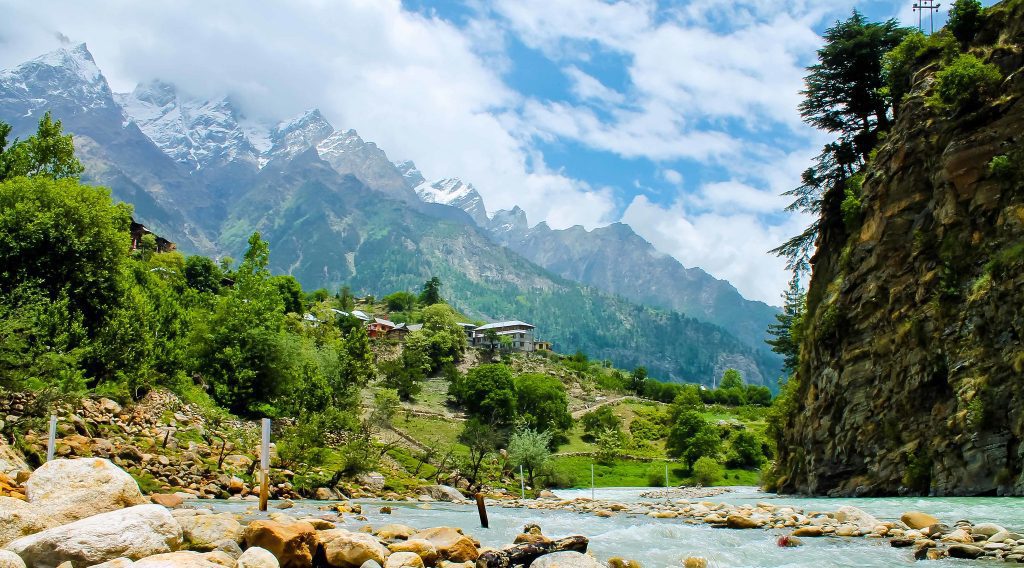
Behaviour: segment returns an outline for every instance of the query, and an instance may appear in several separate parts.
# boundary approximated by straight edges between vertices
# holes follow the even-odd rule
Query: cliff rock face
[[[862,189],[861,219],[853,226],[821,235],[808,296],[808,326],[803,339],[801,364],[792,393],[795,409],[783,431],[779,459],[779,491],[839,495],[904,494],[964,495],[1024,495],[1024,233],[1024,2],[1008,2],[995,6],[969,49],[1000,69],[1004,80],[995,95],[980,105],[947,113],[925,105],[939,67],[938,57],[924,59],[914,78],[913,90],[901,104],[896,123],[867,170]]]

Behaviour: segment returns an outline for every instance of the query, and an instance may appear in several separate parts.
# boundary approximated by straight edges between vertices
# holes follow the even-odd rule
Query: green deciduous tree
[[[706,421],[695,411],[689,410],[681,413],[676,419],[670,430],[666,446],[671,456],[681,459],[690,469],[698,459],[705,456],[715,457],[721,448],[721,439],[717,428]]]
[[[0,296],[9,297],[22,286],[37,291],[50,301],[66,296],[72,309],[81,312],[86,329],[95,331],[102,323],[108,310],[117,304],[123,293],[122,275],[129,259],[130,239],[128,228],[131,210],[127,205],[113,203],[106,189],[81,185],[74,179],[51,180],[45,177],[21,178],[0,182]]]
[[[502,364],[486,364],[473,368],[456,383],[450,385],[449,394],[471,415],[487,423],[503,426],[510,425],[515,417],[517,406],[517,399],[514,378],[510,368]]]
[[[219,300],[211,313],[197,324],[190,342],[196,371],[202,374],[209,381],[214,399],[235,413],[250,416],[277,413],[272,404],[277,396],[290,390],[295,375],[293,366],[295,362],[294,344],[288,342],[282,332],[283,304],[276,288],[271,282],[268,268],[269,248],[257,232],[249,240],[249,248],[237,270],[235,286]]]
[[[610,430],[617,432],[621,432],[622,428],[622,420],[614,412],[610,406],[603,406],[583,415],[581,421],[584,428],[585,435],[595,440],[599,434],[605,431]]]
[[[538,431],[528,427],[516,429],[510,438],[508,447],[509,459],[513,466],[522,466],[527,476],[527,482],[533,487],[535,476],[547,463],[551,455],[550,447],[552,442],[551,431]]]
[[[629,389],[633,392],[638,394],[643,392],[645,384],[647,380],[648,374],[647,368],[642,366],[635,368],[630,377]]]
[[[270,282],[274,285],[281,299],[285,313],[304,314],[304,309],[303,294],[301,285],[292,275],[275,275],[270,278]]]
[[[692,466],[695,481],[704,486],[710,486],[717,482],[722,476],[723,472],[723,468],[717,461],[710,457],[706,456],[702,456]]]
[[[565,433],[572,427],[572,418],[568,410],[568,399],[565,388],[561,381],[552,376],[538,373],[529,373],[517,376],[515,382],[518,416],[531,430],[548,433],[551,441],[556,444],[565,442]]]
[[[412,310],[416,307],[417,299],[416,295],[407,291],[398,291],[383,297],[382,299],[385,303],[389,311],[408,312]]]
[[[754,468],[759,467],[764,461],[765,457],[763,440],[751,431],[745,430],[739,430],[733,435],[729,441],[727,464],[731,467],[746,468]]]
[[[213,260],[208,257],[197,255],[193,255],[185,258],[184,272],[185,278],[188,286],[193,289],[199,292],[212,293],[217,293],[220,289],[223,276],[219,268]]]
[[[497,450],[502,441],[499,431],[492,425],[477,418],[472,418],[466,422],[458,437],[458,442],[468,447],[468,454],[463,460],[461,471],[472,487],[479,486],[481,481],[480,473],[485,460]]]
[[[467,341],[465,333],[459,324],[454,310],[446,304],[437,303],[422,309],[423,328],[420,332],[424,340],[426,348],[426,353],[431,363],[428,372],[436,371],[447,364],[459,362],[467,345]]]
[[[724,372],[720,383],[719,388],[724,389],[735,389],[742,388],[744,384],[741,373],[738,370],[729,368]]]
[[[37,133],[23,141],[7,141],[11,131],[10,125],[0,122],[0,181],[20,176],[44,176],[53,179],[76,178],[85,170],[75,156],[72,136],[63,134],[61,120],[53,121],[48,110],[40,120]]]

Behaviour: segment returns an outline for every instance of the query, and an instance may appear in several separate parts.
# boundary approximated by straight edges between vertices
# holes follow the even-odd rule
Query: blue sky
[[[317,106],[337,128],[353,128],[385,149],[393,160],[413,159],[428,178],[460,177],[478,187],[490,212],[520,205],[533,223],[545,221],[557,229],[577,224],[592,228],[623,220],[662,251],[734,283],[745,296],[776,304],[788,278],[782,261],[765,252],[802,228],[809,220],[781,212],[787,201],[778,194],[794,186],[826,138],[802,124],[796,110],[805,67],[813,62],[822,31],[855,7],[875,21],[895,17],[916,25],[911,1],[759,0],[305,0],[252,4],[245,1],[153,3],[111,0],[98,8],[70,0],[23,2],[0,0],[0,66],[7,67],[57,47],[56,34],[87,43],[115,91],[129,91],[136,83],[159,77],[198,97],[234,96],[250,115],[276,121]],[[937,14],[936,26],[945,19],[945,5]]]

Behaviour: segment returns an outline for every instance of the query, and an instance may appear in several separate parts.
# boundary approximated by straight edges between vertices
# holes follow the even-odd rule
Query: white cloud
[[[606,103],[619,104],[625,101],[623,95],[603,85],[600,81],[584,72],[575,66],[569,66],[564,72],[572,82],[572,92],[580,99],[586,101],[595,101],[599,103]]]
[[[678,186],[682,184],[684,179],[681,173],[673,169],[669,168],[664,169],[660,170],[660,177],[665,181],[673,185]]]

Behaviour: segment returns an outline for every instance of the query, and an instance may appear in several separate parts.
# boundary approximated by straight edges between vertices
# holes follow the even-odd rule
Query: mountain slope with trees
[[[441,278],[460,310],[482,319],[525,319],[535,324],[558,349],[579,350],[626,367],[647,364],[656,375],[666,379],[709,383],[728,367],[738,368],[752,383],[773,384],[780,372],[776,356],[692,315],[650,309],[548,273],[507,248],[498,246],[461,209],[418,201],[410,188],[398,187],[405,180],[383,152],[351,131],[337,132],[316,110],[272,127],[250,122],[226,99],[192,104],[163,84],[143,86],[130,96],[115,97],[84,45],[51,53],[0,75],[0,116],[11,118],[14,135],[26,136],[36,129],[35,118],[48,109],[68,114],[63,126],[76,135],[76,150],[86,167],[82,181],[108,184],[114,197],[134,205],[137,218],[187,251],[241,257],[253,232],[259,230],[270,246],[269,267],[276,273],[293,275],[306,287],[336,290],[344,284],[364,296],[412,289],[433,275]],[[133,119],[128,110],[150,118]]]

